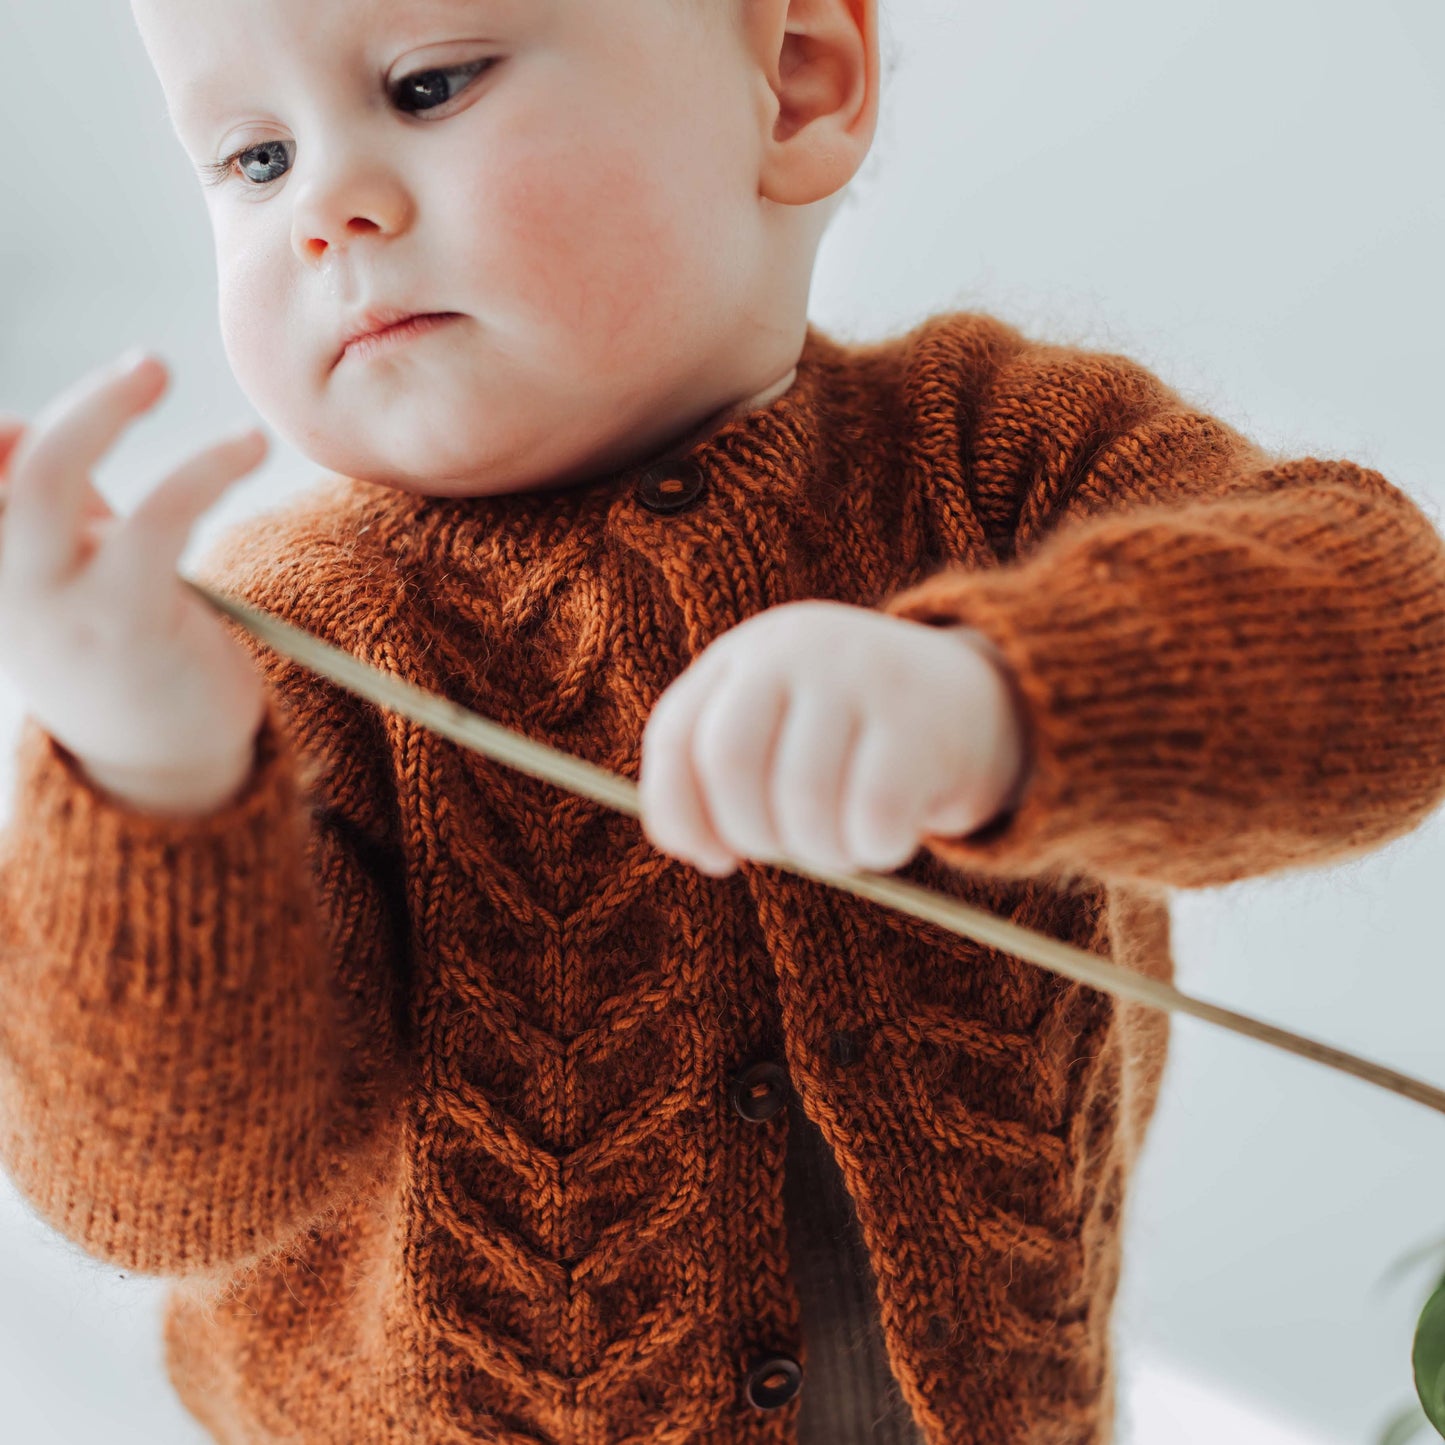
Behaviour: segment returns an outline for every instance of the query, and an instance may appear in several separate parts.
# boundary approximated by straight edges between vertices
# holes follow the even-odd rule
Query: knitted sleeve
[[[976,628],[1002,655],[1026,720],[1032,771],[1016,807],[969,837],[925,839],[927,848],[948,865],[1013,877],[1096,878],[1193,889],[1358,856],[1414,829],[1445,799],[1445,542],[1418,505],[1378,473],[1348,461],[1271,457],[1219,420],[1199,412],[1128,358],[1043,346],[1006,366],[979,418],[976,453],[1009,460],[1014,556],[986,570],[944,567],[884,601],[881,611],[924,624]]]
[[[89,1254],[137,1272],[174,1277],[235,1270],[285,1242],[359,1180],[389,1117],[402,1066],[395,994],[406,936],[394,823],[375,711],[259,645],[227,617],[226,625],[252,652],[268,683],[268,707],[249,779],[234,800],[201,820],[169,819],[131,809],[91,785],[72,755],[29,718],[18,751],[13,817],[0,845],[0,1162],[37,1215]],[[238,587],[236,575],[206,581],[308,628],[293,583],[281,586],[277,573]]]

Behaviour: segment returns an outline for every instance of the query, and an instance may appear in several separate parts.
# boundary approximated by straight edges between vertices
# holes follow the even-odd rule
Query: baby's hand
[[[200,812],[223,798],[225,783],[248,763],[247,740],[254,737],[265,711],[264,683],[252,659],[224,629],[222,620],[178,578],[176,567],[197,518],[264,456],[264,436],[253,433],[209,447],[164,479],[128,517],[116,517],[93,487],[89,472],[133,419],[159,399],[167,379],[164,365],[149,357],[137,368],[101,368],[61,395],[28,428],[17,419],[0,418],[0,481],[4,482],[0,548],[0,665],[33,717],[111,790],[137,803]]]
[[[658,699],[643,733],[639,804],[644,832],[655,846],[719,877],[731,874],[742,856],[762,862],[792,860],[822,872],[893,871],[911,859],[924,835],[957,836],[980,829],[1020,795],[1027,765],[1025,728],[1002,668],[986,641],[966,629],[940,629],[844,603],[814,599],[771,608],[721,635]]]

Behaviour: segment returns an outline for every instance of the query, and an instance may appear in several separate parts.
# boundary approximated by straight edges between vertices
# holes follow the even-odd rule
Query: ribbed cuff
[[[1438,600],[1445,581],[1442,541],[1419,508],[1375,472],[1306,457],[1282,464],[1229,494],[1167,507],[1142,507],[1057,530],[1016,563],[976,571],[955,564],[884,601],[883,612],[923,624],[971,628],[991,642],[1011,675],[1028,732],[1033,774],[1015,811],[969,837],[924,841],[941,859],[964,869],[1063,881],[1104,879],[1181,888],[1213,887],[1290,868],[1324,866],[1381,845],[1410,831],[1439,806],[1445,784],[1445,640]]]
[[[172,1002],[245,987],[247,980],[234,976],[237,966],[256,955],[258,941],[248,938],[248,921],[275,917],[267,902],[258,902],[255,889],[276,876],[277,827],[292,825],[297,811],[297,764],[272,697],[256,739],[251,773],[232,801],[202,817],[167,817],[133,808],[95,785],[71,753],[32,718],[26,718],[17,748],[13,816],[4,838],[3,874],[13,925],[32,940],[36,957],[69,959],[76,969],[101,966],[111,974],[101,997]],[[303,838],[296,836],[293,856],[300,857]],[[96,997],[93,979],[85,991]]]

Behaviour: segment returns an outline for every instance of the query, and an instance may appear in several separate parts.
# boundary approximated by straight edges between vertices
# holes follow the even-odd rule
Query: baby
[[[1,429],[0,662],[28,705],[1,891],[0,1161],[43,1217],[97,1258],[170,1279],[167,1362],[180,1397],[218,1442],[769,1442],[1098,1445],[1111,1438],[1115,1382],[1110,1330],[1127,1185],[1158,1096],[1168,1019],[768,863],[892,871],[1163,979],[1172,977],[1166,891],[1334,862],[1416,828],[1445,795],[1445,544],[1408,496],[1353,462],[1274,458],[1125,358],[1034,342],[984,313],[945,314],[892,341],[845,347],[807,323],[817,245],[874,139],[880,86],[875,0],[132,0],[136,20],[210,209],[226,352],[247,397],[329,476],[282,509],[232,529],[206,560],[204,579],[478,713],[639,781],[643,825],[474,755],[303,670],[211,610],[175,573],[194,524],[265,452],[260,432],[226,440],[176,469],[126,518],[113,517],[87,474],[166,386],[156,358],[130,357]]]

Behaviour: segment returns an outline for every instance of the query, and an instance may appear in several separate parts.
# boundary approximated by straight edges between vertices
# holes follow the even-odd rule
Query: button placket
[[[636,489],[638,500],[652,511],[664,514],[676,513],[693,505],[701,496],[705,488],[705,479],[699,464],[688,458],[679,458],[649,466],[638,479]]]
[[[786,1103],[790,1085],[786,1070],[774,1060],[760,1060],[746,1067],[734,1077],[730,1087],[730,1095],[735,1112],[744,1119],[754,1123],[767,1121],[779,1113]]]
[[[791,1356],[784,1354],[772,1354],[755,1358],[751,1364],[746,1377],[746,1396],[750,1404],[759,1409],[775,1409],[787,1404],[799,1393],[802,1383],[802,1371],[799,1362]]]
[[[781,1063],[772,1059],[758,1059],[741,1068],[731,1080],[729,1091],[735,1113],[750,1123],[763,1123],[774,1118],[785,1109],[792,1090],[789,1075]],[[756,1408],[766,1410],[778,1408],[788,1403],[801,1390],[802,1370],[797,1358],[783,1353],[767,1353],[753,1356],[748,1365],[744,1385],[745,1399]]]

